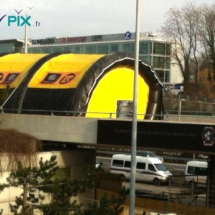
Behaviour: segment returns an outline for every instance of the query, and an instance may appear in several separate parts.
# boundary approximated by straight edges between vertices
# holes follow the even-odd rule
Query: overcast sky
[[[20,25],[23,23],[23,16],[25,20],[26,9],[28,7],[28,15],[32,17],[24,21],[24,23],[30,23],[31,25],[28,29],[28,37],[34,39],[41,39],[49,37],[81,36],[85,36],[121,33],[128,31],[135,32],[136,14],[136,0],[0,0],[0,40],[5,39],[24,39],[24,26],[19,26],[15,17],[19,15],[20,17]],[[183,0],[140,0],[140,32],[158,32],[163,25],[165,19],[165,15],[170,8],[176,6],[180,7],[184,5],[188,2],[193,2],[197,4],[210,4],[215,3],[215,0],[195,0],[191,1]],[[10,18],[10,23],[7,22]]]

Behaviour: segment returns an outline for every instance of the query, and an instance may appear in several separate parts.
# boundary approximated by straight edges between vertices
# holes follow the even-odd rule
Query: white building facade
[[[98,35],[89,36],[71,37],[70,36],[66,37],[58,38],[56,37],[40,39],[31,40],[31,44],[28,48],[28,53],[45,53],[49,54],[57,52],[67,52],[85,54],[107,54],[112,52],[125,51],[135,53],[135,33],[126,32],[120,34]],[[172,84],[178,82],[183,82],[179,72],[179,69],[175,66],[171,64],[171,42],[166,40],[159,39],[153,35],[145,32],[140,34],[139,55],[140,59],[144,62],[151,66],[156,72],[160,79],[163,84]]]

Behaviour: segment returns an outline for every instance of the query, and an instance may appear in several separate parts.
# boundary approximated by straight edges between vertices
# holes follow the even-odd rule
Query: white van
[[[163,163],[157,158],[148,157],[136,156],[136,181],[152,182],[157,185],[168,182],[168,178],[172,176],[172,175],[167,169]],[[122,180],[130,179],[131,161],[131,155],[121,154],[116,154],[112,156],[110,168],[110,172],[113,173],[121,174]]]
[[[185,181],[191,183],[193,180],[196,183],[206,183],[207,177],[208,168],[208,164],[207,161],[196,161],[192,160],[194,161],[188,161],[185,167]]]

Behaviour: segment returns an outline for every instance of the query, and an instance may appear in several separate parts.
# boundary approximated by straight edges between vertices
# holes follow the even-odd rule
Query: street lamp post
[[[130,200],[129,215],[134,215],[135,213],[135,193],[136,173],[136,149],[137,129],[137,110],[138,90],[138,83],[139,63],[139,29],[140,15],[139,10],[140,0],[136,0],[136,23],[135,52],[135,68],[134,77],[133,96],[133,111],[132,126],[132,130],[131,149],[131,164],[130,191]]]
[[[179,96],[179,100],[178,111],[178,121],[180,121],[181,113],[181,109],[182,101]]]
[[[154,52],[153,54],[154,49],[154,45],[153,36],[151,40],[152,44],[152,50],[150,51],[152,51],[151,55],[152,53],[151,57],[152,55],[151,60],[151,67],[153,68],[154,67],[153,63],[154,65],[154,58],[153,60],[154,56]]]
[[[25,40],[24,53],[28,53],[28,49],[27,45],[28,41],[28,33],[27,24],[25,24]],[[27,7],[26,9],[26,20],[27,18]]]

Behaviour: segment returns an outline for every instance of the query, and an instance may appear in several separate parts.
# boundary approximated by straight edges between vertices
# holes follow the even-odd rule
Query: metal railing
[[[198,111],[184,110],[183,106],[183,102],[182,104],[182,108],[178,111],[178,107],[174,110],[165,110],[163,114],[162,115],[158,114],[137,114],[137,119],[139,120],[152,119],[161,119],[164,121],[188,121],[189,118],[191,122],[197,121],[199,122],[203,121],[204,122],[208,122],[215,121],[215,110],[213,111]],[[25,109],[23,110],[19,113],[17,109],[3,109],[2,108],[1,113],[11,114],[22,114],[39,115],[60,116],[78,117],[97,118],[124,119],[122,118],[128,119],[132,119],[132,117],[131,113],[127,114],[125,113],[123,118],[122,116],[118,117],[118,113],[116,112],[95,112],[75,111],[71,111],[63,110],[65,111],[53,110],[39,110]]]
[[[215,189],[215,181],[210,181],[206,179],[202,182],[202,176],[195,175],[194,174],[192,179],[192,175],[187,176],[182,172],[173,172],[173,176],[172,177],[170,181],[169,179],[169,192],[168,194],[170,203],[171,202],[182,203],[184,204],[196,206],[211,207],[215,207],[214,195]]]
[[[183,100],[191,101],[195,101],[209,103],[215,103],[215,99],[213,99],[205,97],[190,96],[188,95],[178,95],[164,94],[163,96],[163,100],[171,99],[178,100],[185,99]]]

